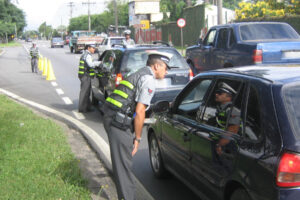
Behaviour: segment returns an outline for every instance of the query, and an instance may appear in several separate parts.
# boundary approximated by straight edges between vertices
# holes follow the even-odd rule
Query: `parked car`
[[[124,43],[125,37],[119,37],[115,36],[113,37],[109,37],[105,38],[99,46],[98,48],[99,54],[100,55],[106,50],[112,49],[111,48],[115,45],[123,45]]]
[[[192,79],[192,75],[190,74],[189,67],[185,60],[178,52],[175,48],[169,46],[157,44],[159,45],[138,45],[133,48],[120,47],[107,50],[101,55],[100,59],[102,63],[100,67],[102,69],[104,68],[108,70],[103,74],[103,70],[98,71],[96,77],[92,81],[92,102],[96,104],[100,101],[105,101],[106,97],[111,94],[120,81],[141,68],[146,66],[146,62],[148,58],[148,54],[152,52],[166,52],[173,55],[170,61],[170,65],[173,69],[168,70],[168,73],[163,80],[156,80],[156,91],[151,103],[162,100],[172,101],[181,89]]]
[[[64,48],[64,40],[62,38],[58,37],[53,37],[51,40],[51,45],[50,43],[51,47],[51,48],[58,47]]]
[[[150,161],[155,176],[159,178],[165,176],[169,171],[181,180],[203,199],[224,200],[294,200],[299,199],[300,193],[300,130],[300,116],[299,112],[300,90],[300,64],[295,65],[268,65],[243,67],[205,72],[198,75],[181,91],[171,105],[167,102],[160,102],[153,106],[155,123],[148,128],[148,137]],[[217,105],[216,101],[218,85],[222,82],[227,84],[236,91],[224,122],[227,127],[219,128],[218,123],[212,123],[216,116]],[[236,132],[228,131],[230,117],[240,118]],[[239,115],[233,113],[234,109],[239,111]],[[219,150],[221,140],[223,144]]]
[[[200,38],[198,44],[187,48],[186,53],[186,59],[194,73],[196,74],[203,71],[231,67],[251,65],[254,65],[262,63],[300,63],[300,37],[296,31],[289,25],[285,23],[275,22],[248,22],[246,23],[237,23],[215,26],[210,29],[203,41]]]
[[[28,42],[32,42],[32,39],[30,38],[26,38],[26,40],[24,41]]]

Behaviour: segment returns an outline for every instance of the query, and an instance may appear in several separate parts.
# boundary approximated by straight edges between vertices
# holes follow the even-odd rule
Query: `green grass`
[[[90,193],[86,187],[87,181],[82,178],[78,165],[78,161],[74,156],[63,132],[63,128],[59,126],[50,119],[46,119],[36,115],[30,110],[8,99],[8,98],[0,94],[0,199],[58,199],[90,199]]]
[[[0,43],[0,47],[8,47],[21,46],[21,44],[15,41],[12,41],[8,43]]]

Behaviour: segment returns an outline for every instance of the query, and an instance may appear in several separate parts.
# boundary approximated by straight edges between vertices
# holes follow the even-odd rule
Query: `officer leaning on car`
[[[32,46],[29,51],[30,52],[31,60],[31,65],[32,73],[37,73],[38,71],[37,72],[37,67],[39,55],[39,50],[37,46],[36,48],[36,42],[35,44],[33,41]]]
[[[139,144],[140,143],[145,116],[145,112],[150,103],[155,91],[155,79],[163,79],[167,72],[168,64],[172,56],[171,54],[157,52],[153,52],[148,56],[147,65],[129,76],[124,80],[123,79],[110,96],[106,98],[106,100],[101,109],[104,114],[104,126],[108,136],[110,145],[111,157],[116,186],[119,199],[132,200],[134,199],[135,189],[133,175],[131,170],[132,164],[132,158],[138,150]],[[135,137],[133,133],[134,130]]]
[[[227,84],[223,82],[222,82],[218,84],[218,89],[216,90],[215,97],[215,101],[220,105],[217,105],[217,107],[215,119],[216,126],[224,130],[226,129],[227,131],[234,133],[238,133],[239,128],[241,119],[240,112],[237,108],[233,106],[232,99],[237,93],[234,89]],[[216,145],[216,152],[219,154],[223,153],[222,152],[222,148],[229,143],[229,140],[225,138],[221,138],[217,144]],[[226,123],[229,123],[228,124],[227,128],[226,128]]]
[[[87,45],[85,49],[86,49],[81,56],[80,59],[79,67],[78,76],[81,82],[79,100],[78,107],[78,111],[81,112],[87,112],[91,111],[91,107],[90,109],[91,104],[90,100],[91,84],[91,78],[95,76],[95,72],[94,69],[95,67],[100,65],[100,61],[93,61],[92,56],[91,54],[95,53],[95,49],[96,49],[95,45],[89,44],[91,45]]]

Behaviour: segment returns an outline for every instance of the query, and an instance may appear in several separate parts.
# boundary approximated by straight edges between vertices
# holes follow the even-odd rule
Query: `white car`
[[[125,37],[120,37],[114,36],[116,37],[109,37],[105,38],[99,46],[98,48],[99,54],[100,55],[106,50],[107,50],[111,49],[113,45],[124,45],[124,43]]]

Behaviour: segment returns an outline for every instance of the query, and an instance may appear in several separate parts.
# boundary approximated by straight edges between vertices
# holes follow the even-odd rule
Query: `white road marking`
[[[57,86],[59,85],[55,82],[51,82],[52,86],[56,87]]]
[[[56,92],[59,94],[57,95],[60,95],[64,94],[64,91],[61,89],[59,88],[57,90],[56,88]]]
[[[73,103],[69,97],[64,97],[62,98],[66,105],[67,104],[68,105],[73,104]]]
[[[72,111],[72,112],[74,115],[78,120],[82,120],[86,118],[85,117],[82,113],[80,113],[75,110]]]

